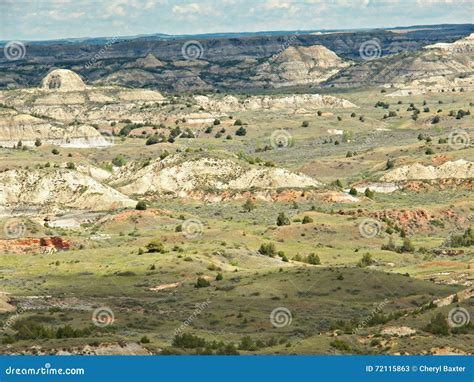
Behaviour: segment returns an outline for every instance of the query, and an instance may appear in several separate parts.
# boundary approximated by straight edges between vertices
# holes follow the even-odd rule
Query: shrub
[[[66,168],[69,169],[71,169],[72,170],[76,168],[74,163],[73,162],[69,162],[66,164]]]
[[[472,228],[468,228],[462,235],[454,235],[449,239],[448,244],[452,247],[468,247],[474,245],[474,232]]]
[[[254,351],[257,350],[257,347],[254,342],[251,338],[250,336],[246,336],[241,339],[241,342],[238,349],[250,351]]]
[[[221,123],[219,119],[215,119],[213,123],[215,125],[220,125],[220,123]]]
[[[365,253],[359,261],[357,265],[359,267],[365,267],[371,265],[375,262],[372,258],[372,257],[369,253]]]
[[[255,202],[252,199],[248,198],[242,207],[245,211],[250,212],[254,209],[256,208]]]
[[[436,335],[448,335],[449,333],[449,326],[447,321],[441,313],[438,313],[437,315],[431,318],[430,323],[423,329],[426,331]]]
[[[153,145],[159,143],[160,141],[159,137],[155,135],[152,136],[147,139],[145,144],[148,145]]]
[[[277,226],[290,225],[290,219],[286,216],[284,212],[280,212],[277,218]]]
[[[136,210],[146,210],[147,208],[146,202],[144,201],[139,201],[136,205]]]
[[[240,119],[237,119],[236,121],[235,119],[234,126],[240,126],[242,125],[242,121]]]
[[[302,127],[306,127],[305,128],[309,126],[309,122],[307,121],[303,121],[302,123]]]
[[[309,216],[306,215],[303,217],[302,224],[306,224],[314,222],[313,221],[313,219]]]
[[[371,199],[373,199],[375,195],[375,192],[371,190],[368,188],[366,188],[364,192],[365,196]]]
[[[319,265],[321,264],[319,256],[315,254],[311,254],[307,257],[306,261],[308,264],[315,265]]]
[[[434,150],[432,148],[428,148],[427,150],[426,148],[425,154],[428,155],[432,155],[434,154]]]
[[[202,277],[198,277],[198,278],[195,285],[196,288],[202,288],[209,287],[211,285],[210,282],[206,279]]]
[[[58,149],[54,148],[53,148],[51,152],[52,152],[53,155],[59,155],[59,153],[60,153]]]
[[[274,243],[262,243],[259,249],[258,248],[258,253],[259,253],[266,256],[274,257],[277,253],[276,248]]]
[[[38,147],[42,145],[42,143],[40,139],[38,137],[35,141],[35,146]]]
[[[338,339],[333,340],[335,341],[330,342],[330,346],[331,346],[340,351],[350,352],[350,345],[345,341]]]
[[[122,157],[124,156],[120,154],[113,158],[112,163],[115,166],[120,167],[124,165],[125,165],[126,162],[124,157]]]
[[[214,280],[219,281],[223,280],[223,277],[222,273],[219,273],[216,275],[216,279]]]
[[[164,246],[159,239],[155,239],[151,241],[146,245],[146,246],[148,253],[164,253]]]
[[[144,336],[140,339],[140,343],[145,344],[150,343],[150,339],[146,336]]]
[[[240,128],[236,130],[235,135],[240,136],[245,136],[247,132],[245,128],[242,125]]]
[[[356,196],[357,194],[357,190],[353,187],[352,186],[349,192],[350,195]]]
[[[411,242],[409,238],[405,237],[403,240],[403,243],[401,247],[400,246],[400,251],[403,252],[413,252],[415,251],[415,247],[414,246]]]
[[[207,344],[206,343],[205,339],[199,337],[191,334],[185,333],[183,333],[183,334],[175,336],[172,343],[173,346],[181,348],[196,348],[203,347]]]
[[[394,161],[392,159],[388,159],[386,163],[386,168],[384,169],[388,170],[393,168],[394,166]]]

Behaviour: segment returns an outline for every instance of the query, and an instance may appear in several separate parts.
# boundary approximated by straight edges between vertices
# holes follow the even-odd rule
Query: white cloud
[[[265,9],[270,9],[268,10],[275,9],[289,9],[291,5],[289,2],[281,0],[267,0],[267,1],[264,6]]]
[[[202,13],[204,12],[204,8],[200,5],[196,3],[191,3],[187,4],[179,5],[174,5],[172,8],[172,12],[177,14],[198,13]]]

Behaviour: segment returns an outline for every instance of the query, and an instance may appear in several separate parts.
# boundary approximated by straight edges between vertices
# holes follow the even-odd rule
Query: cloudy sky
[[[159,33],[176,34],[281,30],[303,30],[365,28],[447,23],[474,23],[474,0],[107,0],[0,0],[0,40],[33,40],[78,37],[119,36]]]

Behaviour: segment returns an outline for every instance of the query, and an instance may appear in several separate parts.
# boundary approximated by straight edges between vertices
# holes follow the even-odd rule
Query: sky
[[[345,29],[370,28],[451,23],[474,23],[474,0],[107,0],[0,0],[0,40],[42,40],[77,37],[108,37],[158,33],[175,34],[193,34],[227,32],[254,32],[259,31]]]

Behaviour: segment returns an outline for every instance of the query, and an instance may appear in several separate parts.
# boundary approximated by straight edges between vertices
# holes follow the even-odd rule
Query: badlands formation
[[[45,73],[51,62],[37,68],[37,48],[51,53],[48,60],[65,47],[29,46],[26,59],[10,66],[1,84],[34,68],[38,77],[28,76],[34,87],[0,90],[0,315],[16,317],[9,331],[0,332],[0,353],[17,354],[209,354],[436,354],[443,348],[456,353],[472,353],[473,327],[452,328],[444,321],[452,309],[472,310],[473,261],[472,194],[474,190],[472,88],[444,88],[472,76],[471,37],[454,43],[396,53],[413,42],[400,34],[373,32],[323,34],[318,44],[308,35],[277,51],[285,39],[265,37],[268,45],[252,47],[253,38],[231,38],[232,52],[221,38],[202,41],[207,50],[201,59],[185,60],[180,56],[182,41],[126,41],[114,43],[94,67],[83,69],[98,45],[68,44],[68,56],[59,55],[75,71],[55,69]],[[383,56],[367,62],[359,58],[359,45],[367,39],[382,35]],[[291,312],[291,325],[276,328],[270,320],[271,312],[283,306]],[[385,97],[416,81],[432,82],[423,94],[407,91],[394,98]],[[98,327],[91,318],[100,306],[115,316],[109,327]],[[436,30],[413,32],[426,37],[419,46],[456,38],[435,39]],[[178,336],[189,316],[195,318],[181,333],[195,336]],[[331,41],[338,55],[320,45]],[[238,85],[232,93],[223,85]],[[202,82],[207,90],[194,90]],[[353,55],[338,54],[350,48]],[[223,52],[235,55],[232,62]]]
[[[121,169],[109,183],[123,193],[129,195],[147,195],[154,194],[185,197],[195,192],[205,192],[209,193],[230,190],[236,191],[287,188],[307,188],[321,186],[319,182],[305,175],[293,173],[281,168],[264,168],[250,165],[244,166],[239,164],[232,160],[206,157],[193,160],[184,160],[178,155],[161,160],[157,160],[142,168],[137,170],[136,163]]]
[[[470,179],[474,178],[474,162],[461,159],[453,162],[449,161],[439,166],[425,166],[418,163],[401,167],[393,170],[382,176],[380,180],[386,182],[394,182],[412,180],[429,180],[452,179]]]

